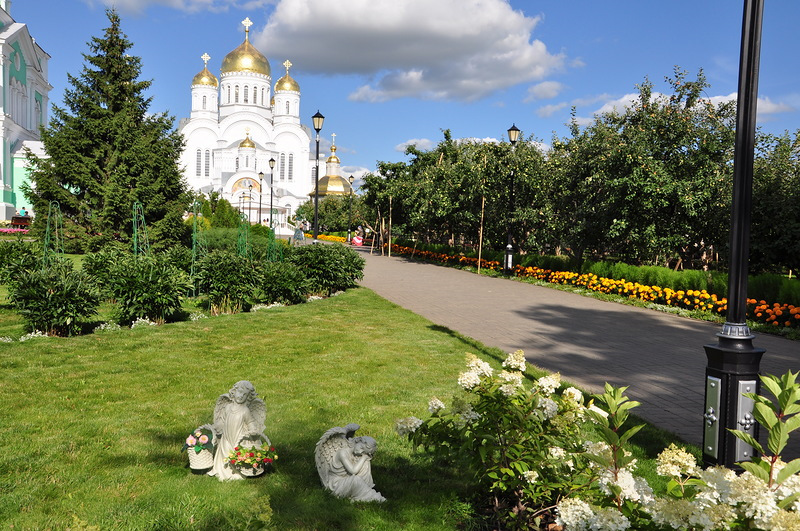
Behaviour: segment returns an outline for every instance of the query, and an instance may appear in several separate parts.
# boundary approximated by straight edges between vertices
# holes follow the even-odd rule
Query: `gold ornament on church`
[[[281,78],[276,82],[275,87],[275,92],[281,91],[285,91],[300,92],[300,88],[298,83],[289,75],[289,68],[293,65],[288,59],[282,64],[286,69],[286,75]]]
[[[242,23],[245,27],[245,40],[241,45],[226,55],[222,63],[221,73],[244,72],[252,72],[269,76],[271,75],[271,68],[268,61],[265,56],[254,47],[249,41],[249,28],[253,24],[248,17]]]
[[[202,71],[195,75],[192,81],[192,86],[199,85],[203,85],[213,87],[218,87],[218,81],[216,77],[208,70],[207,65],[208,61],[210,60],[210,56],[205,52],[201,57],[204,62],[204,67]]]

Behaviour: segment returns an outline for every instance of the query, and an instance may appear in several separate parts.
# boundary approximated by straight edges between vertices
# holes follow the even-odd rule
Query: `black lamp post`
[[[505,254],[504,269],[504,273],[510,275],[513,270],[513,254],[512,231],[512,216],[514,209],[514,171],[512,166],[510,173],[509,215],[507,237],[507,242]],[[514,147],[520,136],[521,132],[513,123],[512,127],[508,129],[508,135],[513,154]]]
[[[729,433],[730,429],[738,429],[758,438],[758,426],[753,417],[753,401],[741,393],[759,393],[759,361],[766,350],[752,346],[753,337],[746,322],[749,244],[754,150],[763,0],[745,0],[744,5],[737,104],[737,118],[734,159],[734,176],[731,221],[728,308],[726,320],[718,336],[718,343],[704,345],[707,358],[704,413],[703,458],[706,465],[723,465],[730,468],[737,462],[751,460],[754,448]]]
[[[249,191],[248,202],[248,210],[247,217],[248,221],[252,224],[252,219],[251,221],[252,213],[252,192],[253,186],[251,183],[248,187]]]
[[[353,190],[352,186],[354,181],[354,176],[350,174],[349,178],[350,188],[348,208],[348,223],[347,244],[351,243],[351,238],[352,216],[352,204]]]
[[[270,189],[270,228],[273,229],[273,189],[272,191],[273,183],[274,169],[276,162],[274,158],[270,158],[269,162],[270,172],[270,183],[269,181]]]
[[[261,224],[262,223],[261,210],[263,187],[263,176],[264,176],[263,172],[259,172],[258,174],[259,178],[259,200],[258,219],[258,223]]]
[[[314,243],[317,243],[318,231],[318,209],[319,187],[319,150],[320,140],[319,133],[322,128],[324,120],[324,116],[318,111],[315,115],[312,116],[313,127],[316,132],[316,162],[315,185],[314,208],[314,216],[313,239]]]

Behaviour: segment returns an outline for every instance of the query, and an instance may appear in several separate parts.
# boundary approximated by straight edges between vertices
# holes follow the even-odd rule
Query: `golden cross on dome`
[[[286,73],[288,77],[289,72],[289,68],[293,65],[292,64],[288,59],[283,63],[283,65],[286,69]]]
[[[204,63],[207,67],[207,62],[209,61],[211,57],[206,53],[204,53],[201,57],[201,58],[204,62]]]
[[[246,36],[248,35],[250,26],[252,26],[253,22],[248,18],[250,17],[246,17],[242,22],[245,28]]]
[[[247,136],[249,137],[249,135],[250,127],[245,127],[245,131]]]

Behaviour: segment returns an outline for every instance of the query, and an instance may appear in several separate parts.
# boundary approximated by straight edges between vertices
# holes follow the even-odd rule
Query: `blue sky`
[[[705,96],[716,99],[736,98],[743,2],[731,0],[611,1],[435,0],[13,0],[11,16],[27,25],[34,38],[50,54],[49,73],[51,103],[61,105],[68,74],[80,74],[91,36],[101,36],[107,22],[103,9],[114,4],[122,17],[122,29],[134,44],[131,53],[143,58],[143,79],[152,79],[153,112],[166,111],[178,119],[189,115],[191,78],[204,67],[200,55],[210,54],[209,69],[217,75],[223,58],[243,41],[242,19],[252,19],[251,40],[270,60],[274,83],[284,72],[281,62],[292,61],[292,77],[301,85],[301,120],[309,126],[317,109],[325,116],[322,150],[326,152],[334,132],[344,174],[360,175],[376,168],[376,162],[407,160],[402,150],[410,142],[426,150],[442,139],[442,129],[450,129],[455,138],[503,139],[511,123],[548,145],[553,135],[566,136],[571,107],[582,121],[589,121],[593,113],[629,102],[637,84],[649,77],[657,90],[666,90],[665,79],[677,65],[694,75],[702,67],[711,85]],[[800,1],[767,2],[764,15],[759,94],[759,126],[767,132],[780,133],[800,129],[800,31]]]

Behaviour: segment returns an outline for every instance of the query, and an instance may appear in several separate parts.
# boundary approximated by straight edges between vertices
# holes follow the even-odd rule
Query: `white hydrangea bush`
[[[573,387],[560,392],[561,380],[557,373],[537,379],[526,374],[528,364],[522,350],[508,354],[498,370],[474,355],[467,354],[463,371],[457,376],[457,391],[450,405],[435,396],[428,401],[429,418],[423,421],[414,416],[396,420],[396,432],[411,442],[456,465],[467,468],[474,473],[488,508],[497,512],[497,520],[509,525],[512,520],[524,526],[541,518],[553,502],[572,490],[580,475],[587,477],[588,462],[581,454],[584,437],[581,430],[587,407],[582,393]]]

